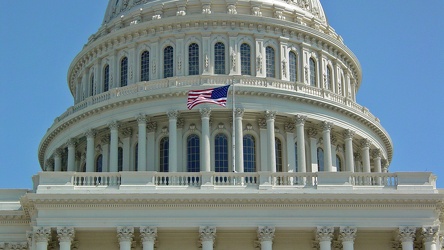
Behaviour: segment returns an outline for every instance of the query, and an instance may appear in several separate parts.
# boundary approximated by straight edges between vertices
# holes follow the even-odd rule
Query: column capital
[[[401,242],[413,242],[415,238],[416,234],[416,227],[411,227],[405,226],[407,227],[399,227],[398,232],[398,236]]]
[[[216,236],[216,227],[204,226],[200,227],[199,228],[199,233],[201,242],[202,241],[214,241]]]
[[[51,228],[49,227],[35,227],[33,231],[33,236],[36,242],[48,242],[51,236]]]
[[[435,242],[438,240],[438,236],[439,228],[438,226],[430,226],[428,227],[423,227],[422,230],[423,242]]]
[[[265,113],[265,117],[267,121],[270,120],[274,120],[276,116],[276,113],[278,112],[274,111],[266,110]]]
[[[179,111],[177,110],[171,110],[166,113],[169,119],[177,119],[179,115]]]
[[[138,123],[139,124],[143,124],[147,122],[148,121],[148,117],[147,119],[146,115],[142,114],[139,114],[136,118],[136,119]]]
[[[73,227],[58,227],[57,230],[57,235],[60,243],[61,242],[72,242],[74,239],[75,235],[75,231]]]
[[[149,241],[155,241],[157,237],[157,227],[152,227],[147,226],[143,227],[140,227],[140,236],[142,240],[142,242]]]
[[[114,120],[115,121],[111,121],[108,125],[108,127],[112,130],[118,130],[118,129],[120,126],[119,122],[118,122]]]
[[[117,227],[117,235],[119,242],[126,241],[132,242],[133,236],[134,238],[134,227]]]
[[[85,131],[84,135],[88,138],[94,138],[96,134],[96,131],[93,129],[87,129],[89,130]]]
[[[367,148],[369,148],[371,145],[371,141],[369,139],[365,138],[361,140],[360,143],[362,149]]]
[[[8,249],[15,250],[27,250],[28,248],[28,243],[26,242],[15,242],[13,243],[8,243],[7,245]],[[0,248],[1,249],[5,249],[4,248],[6,246],[3,246],[3,248],[2,247],[1,245]]]
[[[307,131],[307,132],[309,136],[309,137],[314,138],[316,137],[317,133],[317,129],[313,128],[309,128]]]
[[[259,226],[257,231],[257,235],[260,242],[265,241],[271,241],[274,239],[275,229],[274,227],[263,226]]]
[[[54,152],[54,157],[62,157],[63,151],[63,149],[59,148],[57,148]]]
[[[323,227],[317,227],[316,234],[316,236],[317,240],[322,241],[331,241],[333,236],[334,228],[335,227],[329,227],[325,226]]]
[[[295,116],[295,123],[297,126],[300,125],[304,125],[306,121],[307,117],[308,116],[300,115],[299,114]]]
[[[356,227],[350,227],[346,226],[348,227],[340,227],[340,238],[343,242],[345,241],[349,241],[353,242],[355,240],[357,229]]]
[[[200,109],[199,108],[200,115],[201,113],[201,118],[209,118],[211,114],[211,110],[212,112],[211,108],[205,107]]]
[[[348,129],[344,130],[343,133],[344,139],[353,139],[354,135],[355,135],[355,131]]]
[[[242,118],[244,114],[244,108],[236,108],[235,111],[235,117],[240,117]]]
[[[68,139],[66,143],[66,146],[69,147],[75,147],[77,143],[77,140],[74,138],[70,138],[72,139]]]
[[[375,158],[380,158],[382,157],[382,153],[380,149],[376,149],[372,150],[372,157]]]
[[[334,124],[331,122],[323,121],[321,124],[321,129],[322,127],[323,131],[331,131],[332,127],[333,129]]]
[[[285,131],[289,133],[293,133],[294,132],[295,126],[293,122],[286,122],[284,126]]]
[[[154,132],[157,128],[157,122],[148,122],[146,125],[148,133],[149,132]]]

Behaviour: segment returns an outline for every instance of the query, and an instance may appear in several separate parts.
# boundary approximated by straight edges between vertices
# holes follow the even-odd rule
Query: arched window
[[[338,172],[343,171],[342,168],[342,162],[339,156],[337,154],[336,156],[336,167]]]
[[[244,75],[251,75],[251,49],[249,44],[245,43],[243,43],[242,45],[241,43],[240,50],[241,70],[241,74]]]
[[[275,148],[276,166],[276,172],[282,172],[283,170],[283,166],[282,149],[282,144],[280,139],[276,138],[275,139]]]
[[[141,59],[140,80],[143,81],[149,81],[149,64],[150,56],[149,51],[144,51],[141,55]]]
[[[327,65],[326,76],[326,87],[327,89],[332,91],[333,90],[332,83],[332,71],[330,67],[328,66]]]
[[[138,144],[135,145],[135,149],[134,156],[135,154],[134,160],[135,158],[134,162],[136,163],[134,163],[135,167],[135,171],[138,171]]]
[[[214,74],[226,74],[225,71],[225,45],[221,42],[217,42],[214,46]]]
[[[275,52],[273,48],[269,46],[267,46],[266,49],[266,76],[269,77],[275,77]]]
[[[324,171],[324,152],[322,148],[318,147],[317,150],[317,157],[318,171]]]
[[[243,143],[244,163],[244,172],[256,172],[256,159],[255,154],[256,150],[255,139],[252,135],[245,135],[243,138]]]
[[[110,81],[109,74],[109,65],[107,65],[104,67],[104,71],[103,86],[103,91],[106,92],[109,90],[109,79]]]
[[[97,158],[96,161],[96,166],[95,171],[98,172],[102,172],[102,167],[103,157],[101,153]]]
[[[193,43],[189,45],[188,50],[188,74],[191,75],[199,75],[199,45],[195,43]]]
[[[118,147],[118,169],[119,173],[121,171],[123,171],[123,149],[122,147]]]
[[[198,136],[194,134],[191,135],[187,137],[187,171],[190,172],[199,172],[200,170],[200,141]]]
[[[296,142],[295,144],[295,172],[299,172],[298,165],[298,147]]]
[[[296,54],[292,51],[290,51],[289,54],[289,71],[290,81],[295,82],[297,81],[297,58]]]
[[[228,172],[228,140],[226,135],[221,133],[222,134],[217,134],[215,137],[215,172]]]
[[[94,78],[94,74],[92,74],[90,78],[90,96],[93,96],[95,93],[95,89]]]
[[[164,50],[164,78],[171,77],[174,75],[174,50],[172,46],[167,46]]]
[[[311,57],[309,61],[310,73],[310,85],[312,86],[316,86],[316,76],[317,74],[315,60],[312,58]]]
[[[160,162],[159,171],[162,172],[169,172],[169,137],[163,137],[160,142],[160,153],[159,158],[160,156]]]
[[[128,59],[129,58],[125,57],[121,60],[120,65],[120,86],[123,87],[128,85]]]

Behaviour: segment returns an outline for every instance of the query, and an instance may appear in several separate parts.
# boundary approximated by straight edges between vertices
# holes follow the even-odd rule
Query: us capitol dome
[[[0,190],[0,249],[64,250],[77,249],[150,249],[270,249],[333,250],[415,249],[434,250],[441,249],[443,193],[436,188],[436,176],[429,172],[389,173],[393,151],[392,141],[376,116],[355,101],[362,79],[362,70],[357,58],[330,25],[319,0],[188,0],[109,0],[102,25],[73,60],[67,73],[67,82],[74,104],[55,119],[39,145],[38,156],[42,171],[33,177],[34,190]]]

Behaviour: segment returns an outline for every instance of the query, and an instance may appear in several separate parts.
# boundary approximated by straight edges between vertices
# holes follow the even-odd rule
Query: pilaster
[[[276,162],[275,141],[275,125],[274,127],[275,121],[276,111],[272,111],[269,110],[265,111],[265,117],[267,124],[267,133],[268,149],[268,153],[269,157],[268,160],[268,164],[270,168],[271,169],[267,169],[272,172],[276,172]]]
[[[210,166],[211,166],[210,159],[210,126],[209,122],[211,114],[211,109],[207,107],[200,109],[202,127],[202,131],[201,152],[201,171],[209,172],[211,171]]]

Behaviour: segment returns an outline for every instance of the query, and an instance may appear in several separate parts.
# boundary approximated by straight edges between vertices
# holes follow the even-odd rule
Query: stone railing
[[[181,87],[191,87],[205,85],[222,85],[234,83],[240,87],[245,86],[260,87],[274,89],[296,93],[300,93],[306,96],[311,96],[321,98],[344,106],[366,117],[373,122],[379,123],[379,119],[370,113],[368,109],[358,104],[351,99],[327,90],[307,85],[303,83],[298,83],[271,78],[265,78],[238,76],[186,76],[182,77],[174,77],[163,79],[141,82],[124,87],[116,88],[110,90],[106,92],[89,97],[71,107],[61,115],[55,119],[54,124],[61,121],[69,116],[74,114],[93,105],[100,103],[108,102],[111,100],[133,95],[139,93],[138,98],[143,91],[149,96],[153,91],[175,87],[179,92]],[[183,89],[184,92],[189,89]]]
[[[250,188],[262,190],[271,189],[305,190],[308,188],[322,190],[353,190],[358,189],[363,190],[367,189],[372,190],[407,190],[415,192],[436,191],[436,177],[431,173],[426,172],[410,173],[368,173],[334,172],[301,173],[285,172],[251,172],[247,173],[217,172],[144,172],[92,173],[76,172],[42,172],[33,177],[35,191],[39,193],[73,191],[85,189],[92,190],[105,188],[119,190],[154,190],[166,188],[171,189],[201,189]]]

